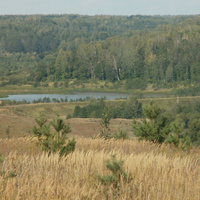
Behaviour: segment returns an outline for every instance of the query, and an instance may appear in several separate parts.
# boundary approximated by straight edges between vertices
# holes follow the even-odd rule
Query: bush
[[[137,78],[133,78],[135,79],[130,79],[126,80],[126,89],[130,90],[131,89],[138,89],[145,90],[147,86],[147,82],[144,80]]]
[[[200,144],[200,118],[196,118],[189,121],[192,121],[190,122],[188,130],[189,130],[191,138],[192,143],[197,146],[199,146]]]
[[[100,180],[102,184],[106,185],[110,185],[112,184],[115,188],[119,188],[120,184],[120,180],[123,179],[124,181],[128,181],[127,174],[123,169],[123,165],[124,161],[123,160],[119,160],[119,162],[116,158],[116,155],[113,155],[112,158],[106,161],[106,166],[111,172],[111,174],[109,175],[103,176],[99,176],[99,180]]]
[[[104,108],[101,121],[100,122],[101,129],[100,134],[99,136],[105,139],[110,139],[111,137],[110,133],[108,132],[110,123],[110,118],[111,120],[110,115],[110,113],[108,108],[106,108],[108,107]]]
[[[139,137],[140,140],[143,140],[142,139],[154,142],[160,143],[160,144],[164,142],[169,134],[170,132],[170,121],[168,118],[158,106],[153,102],[151,102],[150,105],[146,106],[143,111],[145,116],[145,118],[143,118],[142,122],[136,122],[134,119],[133,124],[134,134]]]
[[[183,150],[189,150],[189,149],[191,146],[191,139],[187,132],[185,134],[183,131],[185,124],[181,120],[177,119],[176,118],[175,122],[171,123],[171,131],[167,138],[166,139],[165,143],[168,144],[169,144],[174,147],[179,148]]]
[[[68,114],[66,119],[71,119],[72,118],[71,114]]]
[[[177,118],[174,122],[170,122],[169,117],[153,102],[152,101],[149,105],[144,108],[144,112],[145,118],[143,118],[142,122],[136,122],[134,119],[133,124],[134,134],[139,137],[139,140],[147,140],[153,142],[155,142],[161,144],[165,142],[165,143],[169,144],[174,147],[179,148],[183,150],[189,150],[191,144],[191,140],[189,135],[188,134],[183,132],[185,125],[184,121],[179,118]]]
[[[58,87],[58,82],[56,80],[53,85],[55,89],[56,88]]]
[[[81,108],[80,106],[76,106],[73,114],[73,117],[86,118],[90,118],[91,116],[95,118],[101,118],[103,111],[105,107],[105,103],[103,99],[102,98],[98,100],[94,99],[92,99],[89,104],[89,105],[86,106]]]
[[[173,94],[180,96],[199,96],[200,94],[200,87],[199,85],[195,85],[195,86],[181,89],[177,89],[173,91]]]
[[[121,139],[126,140],[124,139],[129,139],[129,136],[127,132],[122,130],[121,131],[120,129],[118,133],[114,133],[113,138],[117,139]]]
[[[0,105],[0,106],[13,105],[27,104],[30,104],[30,102],[25,100],[20,101],[10,100],[3,100],[1,104]]]
[[[120,118],[133,119],[131,118],[136,117],[138,118],[143,116],[142,105],[134,96],[131,96],[128,101],[121,104],[120,106],[116,107],[112,107],[110,114],[110,117],[113,118]],[[88,105],[84,107],[76,106],[74,112],[73,117],[88,118],[101,118],[101,117],[106,106],[105,103],[103,99],[96,100],[92,99]]]

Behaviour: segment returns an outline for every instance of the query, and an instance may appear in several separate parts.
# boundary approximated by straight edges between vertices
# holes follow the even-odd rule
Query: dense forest
[[[73,79],[84,80],[92,79],[113,81],[126,81],[126,89],[145,89],[148,84],[152,84],[156,87],[173,87],[177,85],[196,84],[200,81],[200,16],[142,16],[138,15],[134,16],[93,16],[71,15],[29,15],[25,16],[0,16],[0,86],[22,84],[32,84],[40,82],[49,82],[64,81]]]

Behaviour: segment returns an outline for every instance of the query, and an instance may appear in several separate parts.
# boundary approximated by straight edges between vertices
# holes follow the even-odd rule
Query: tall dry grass
[[[199,150],[192,150],[192,153],[187,153],[175,151],[164,145],[160,147],[154,144],[129,140],[124,141],[116,140],[87,139],[77,138],[77,147],[75,152],[63,158],[59,158],[58,154],[52,155],[48,157],[48,155],[39,151],[34,140],[19,138],[20,139],[0,140],[0,151],[4,156],[4,161],[0,166],[0,199],[14,199],[18,200],[25,199],[36,199],[40,200],[47,199],[70,199],[74,200],[95,199],[99,200],[102,199],[132,199],[145,200],[149,199],[164,200],[200,200],[200,173]],[[105,175],[110,174],[109,170],[105,167],[105,160],[110,159],[112,154],[116,154],[118,159],[124,160],[124,170],[131,178],[128,182],[121,180],[118,189],[113,186],[102,185],[97,175]],[[3,151],[2,147],[7,150]]]

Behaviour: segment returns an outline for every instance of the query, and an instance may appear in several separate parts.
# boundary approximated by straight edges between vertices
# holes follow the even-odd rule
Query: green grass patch
[[[109,92],[124,93],[128,93],[133,94],[137,96],[141,96],[144,95],[145,97],[150,95],[159,96],[157,95],[167,96],[171,95],[172,90],[168,89],[164,89],[154,90],[153,88],[149,87],[148,88],[144,90],[136,89],[126,89],[124,85],[126,83],[122,82],[119,86],[117,83],[115,83],[104,81],[88,81],[72,80],[71,82],[70,80],[68,87],[65,87],[62,82],[58,82],[57,87],[56,86],[55,88],[53,83],[49,82],[46,87],[42,83],[37,87],[32,86],[34,85],[23,85],[19,86],[15,85],[9,85],[2,87],[0,87],[0,92],[2,97],[5,97],[12,94],[69,94],[73,92],[73,91],[82,92]]]

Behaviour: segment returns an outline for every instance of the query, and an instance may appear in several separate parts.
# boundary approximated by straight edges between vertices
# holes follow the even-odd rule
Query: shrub
[[[185,134],[183,131],[185,125],[180,119],[176,119],[172,124],[171,122],[171,131],[167,138],[166,139],[165,143],[169,144],[174,147],[179,148],[183,150],[189,150],[191,146],[191,139],[187,132]]]
[[[143,116],[142,107],[142,103],[141,103],[133,96],[131,96],[128,101],[121,104],[121,105],[116,107],[112,107],[110,114],[110,117],[113,118],[124,118],[131,119],[134,117],[141,117]],[[76,106],[73,115],[73,117],[88,118],[101,118],[104,108],[105,110],[106,105],[103,98],[96,100],[95,99],[91,99],[89,105],[86,106],[81,108],[80,106]]]
[[[101,129],[100,136],[101,137],[105,139],[110,139],[111,137],[110,133],[108,132],[109,128],[110,122],[111,117],[110,116],[109,110],[106,106],[106,108],[104,108],[101,121],[100,122]]]
[[[170,122],[169,117],[153,102],[152,101],[149,105],[144,108],[144,112],[145,118],[143,118],[142,122],[136,122],[134,119],[133,124],[134,134],[139,137],[139,140],[149,140],[147,141],[155,142],[161,144],[165,142],[165,143],[169,144],[173,147],[179,148],[183,150],[189,150],[189,149],[191,145],[191,140],[189,134],[183,132],[185,125],[184,121],[178,118],[173,122]]]
[[[168,118],[158,106],[153,102],[151,102],[150,105],[146,106],[143,111],[145,116],[145,118],[143,118],[142,122],[136,122],[134,119],[133,124],[134,134],[139,137],[140,140],[143,139],[154,142],[161,143],[159,144],[163,143],[169,134],[170,132],[170,122]]]
[[[129,136],[127,132],[122,130],[121,131],[120,129],[118,133],[114,133],[113,138],[118,139],[124,139],[122,140],[126,139],[129,139]]]
[[[56,80],[53,85],[55,89],[56,88],[58,87],[58,82]]]
[[[71,113],[70,115],[69,113],[66,118],[67,119],[71,119],[72,117]]]
[[[129,89],[127,90],[132,89],[139,89],[143,90],[146,89],[147,85],[147,82],[144,80],[137,78],[132,78],[134,79],[130,79],[126,80],[126,89]]]
[[[123,167],[124,161],[122,160],[118,160],[116,159],[116,155],[113,155],[112,158],[106,161],[106,166],[111,172],[111,174],[110,175],[102,176],[98,176],[101,183],[105,185],[113,185],[114,188],[119,188],[120,186],[120,180],[127,181],[129,180],[127,174],[124,170]]]

